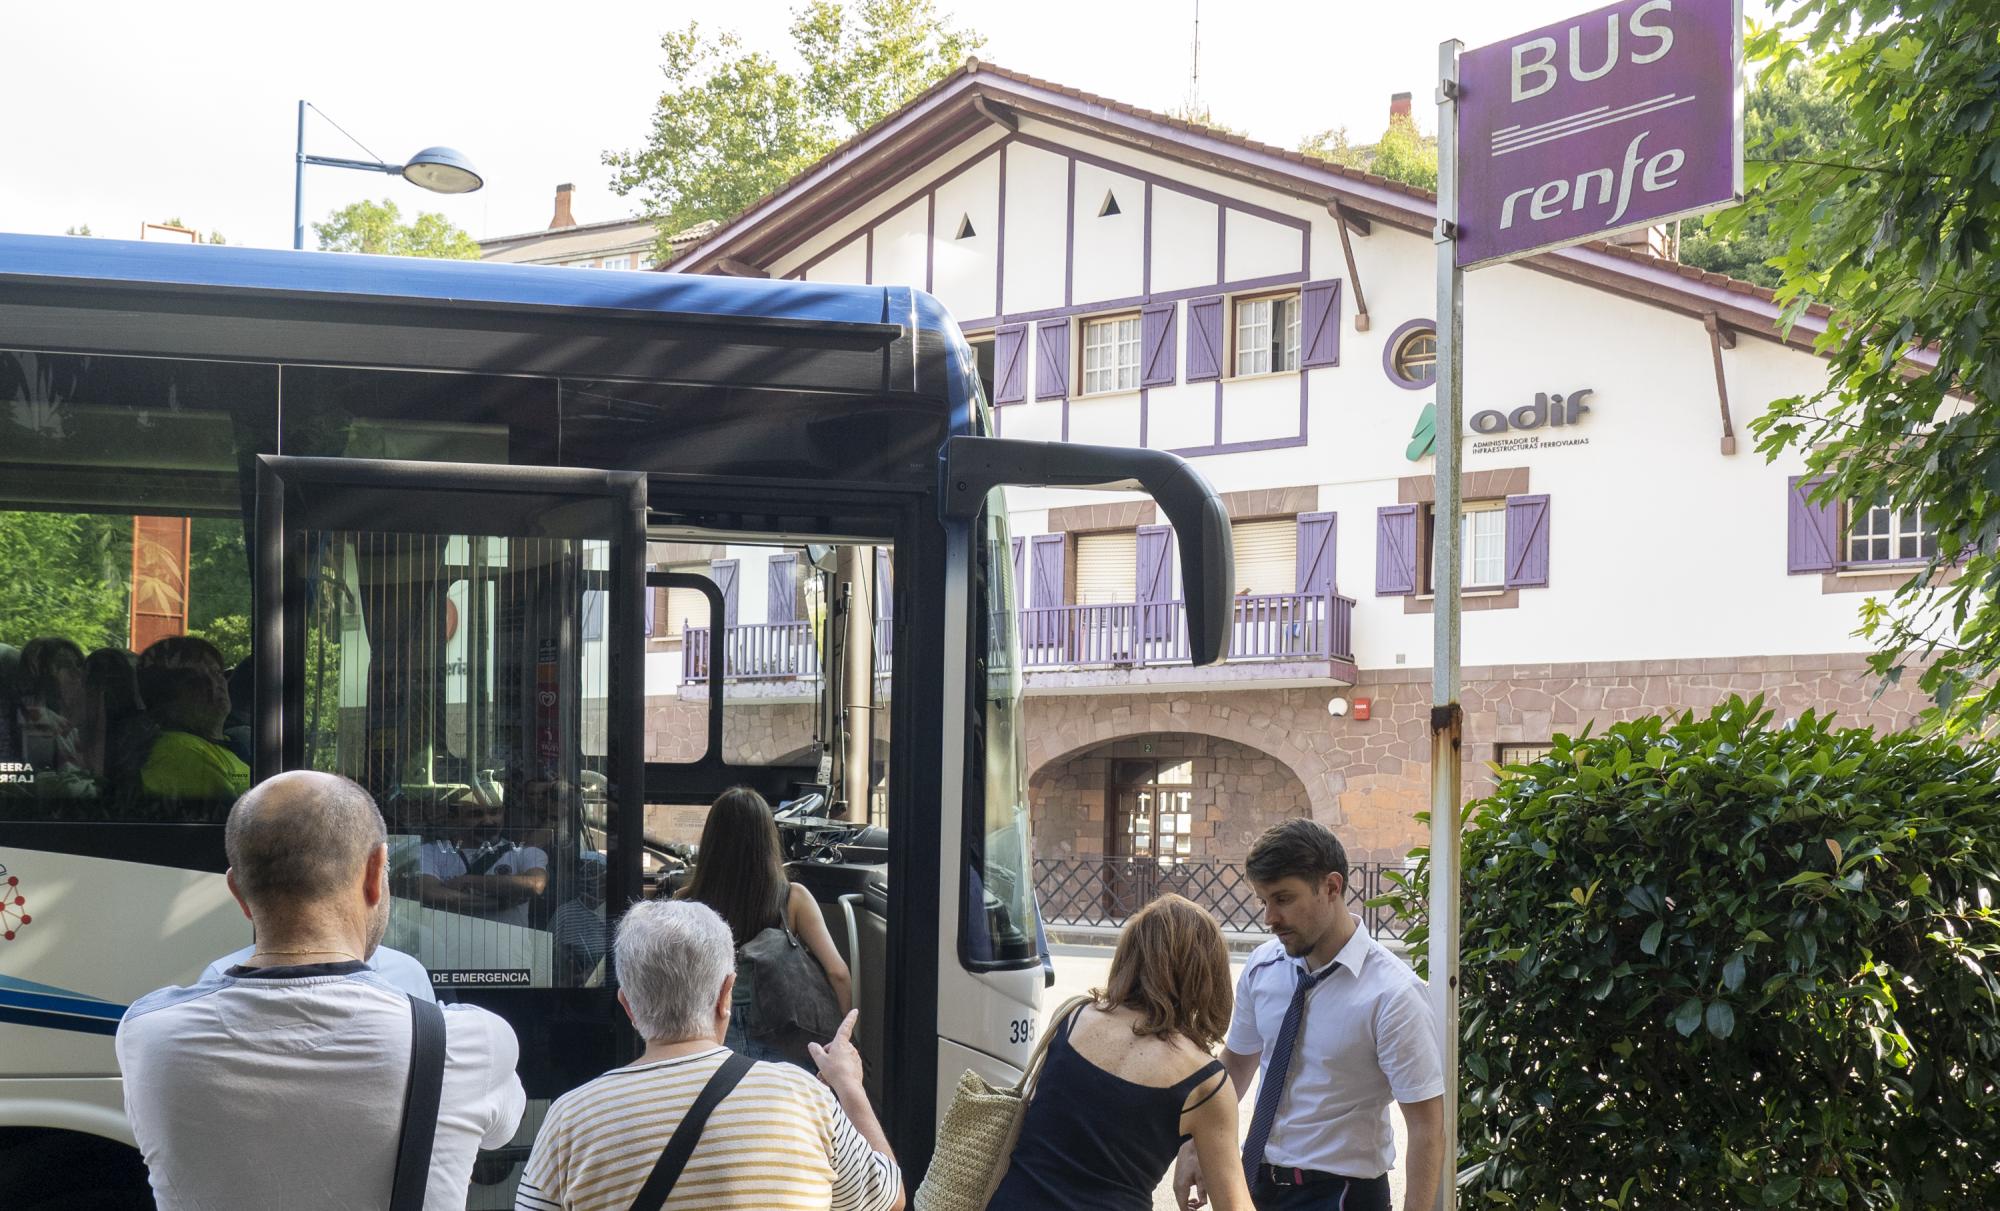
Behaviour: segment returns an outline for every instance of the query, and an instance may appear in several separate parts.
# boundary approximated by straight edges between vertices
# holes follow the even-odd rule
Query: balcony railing
[[[1186,664],[1189,658],[1184,602],[1174,601],[1033,607],[1019,611],[1024,665],[1029,671],[1088,666],[1127,667]],[[1353,599],[1335,594],[1271,594],[1234,597],[1228,660],[1241,662],[1352,661]],[[819,654],[810,622],[744,624],[724,629],[725,678],[731,681],[807,680],[820,675]],[[688,626],[683,633],[682,681],[703,681],[708,677],[714,629]],[[890,629],[881,625],[875,632],[877,676],[886,676],[891,668]]]
[[[1025,666],[1031,670],[1075,666],[1139,666],[1185,664],[1189,658],[1183,600],[1159,602],[1033,607],[1020,611]],[[1228,659],[1238,661],[1305,661],[1352,660],[1352,599],[1335,594],[1296,594],[1239,595],[1234,599]]]
[[[730,681],[815,679],[820,673],[820,656],[810,621],[738,625],[724,629],[724,677]],[[713,628],[688,626],[683,632],[682,681],[704,681],[709,677]],[[875,629],[875,676],[887,677],[891,670],[890,629],[884,624]]]
[[[1041,913],[1047,924],[1117,927],[1158,895],[1175,892],[1208,909],[1226,931],[1264,932],[1262,909],[1240,862],[1179,862],[1137,857],[1100,857],[1072,859],[1036,859],[1034,865]],[[1370,936],[1385,939],[1403,939],[1413,922],[1400,918],[1389,907],[1366,904],[1394,888],[1391,876],[1408,870],[1403,864],[1358,863],[1348,873],[1346,900],[1351,911],[1360,916]]]

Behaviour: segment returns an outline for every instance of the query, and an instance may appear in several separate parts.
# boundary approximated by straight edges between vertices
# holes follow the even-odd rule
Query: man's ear
[[[636,1031],[638,1025],[633,1015],[624,991],[621,987],[616,994],[617,1002]]]
[[[225,877],[226,886],[238,903],[243,915],[248,919],[255,921],[250,906],[239,888],[232,866],[226,870]]]
[[[729,1011],[733,1000],[733,991],[737,977],[733,971],[724,978],[715,1008],[716,1016],[721,1016]]]
[[[362,891],[365,902],[372,908],[388,896],[388,849],[386,841],[371,850],[364,864]]]
[[[1338,872],[1329,872],[1323,879],[1322,890],[1337,903],[1343,901],[1346,888],[1346,877]]]

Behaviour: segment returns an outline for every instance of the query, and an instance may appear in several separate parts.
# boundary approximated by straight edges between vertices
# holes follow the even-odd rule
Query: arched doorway
[[[1030,800],[1038,883],[1048,918],[1055,921],[1114,924],[1163,891],[1176,891],[1213,909],[1226,924],[1246,927],[1254,923],[1254,903],[1240,866],[1258,835],[1286,819],[1312,815],[1307,787],[1283,761],[1238,741],[1197,733],[1154,733],[1095,743],[1047,762],[1030,779]]]

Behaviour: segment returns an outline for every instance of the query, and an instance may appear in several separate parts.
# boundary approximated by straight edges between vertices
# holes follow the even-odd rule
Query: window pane
[[[546,379],[289,366],[284,369],[281,454],[525,465],[556,464],[556,383]]]
[[[1271,355],[1270,344],[1273,300],[1261,299],[1239,303],[1237,309],[1236,375],[1245,375],[1269,372],[1271,368]]]
[[[248,783],[251,723],[247,676],[253,628],[245,501],[255,454],[276,451],[277,370],[267,366],[0,351],[0,820],[218,821]],[[133,656],[159,641],[186,636],[210,646],[176,643],[179,654],[139,670]],[[156,741],[170,728],[188,742],[162,750]],[[142,679],[156,688],[150,704],[138,688]]]
[[[1274,300],[1275,319],[1281,335],[1275,346],[1274,368],[1289,371],[1298,369],[1301,334],[1301,309],[1297,298]]]
[[[1463,587],[1490,587],[1499,585],[1504,581],[1505,509],[1483,509],[1466,513],[1462,541]]]

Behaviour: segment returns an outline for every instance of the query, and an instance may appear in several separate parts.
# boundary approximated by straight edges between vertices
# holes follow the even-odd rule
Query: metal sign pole
[[[1458,1009],[1460,889],[1461,689],[1460,651],[1461,517],[1463,274],[1455,261],[1458,226],[1458,64],[1462,43],[1452,39],[1439,45],[1438,210],[1435,230],[1437,309],[1437,399],[1434,509],[1434,644],[1431,725],[1431,817],[1428,968],[1430,993],[1437,1011],[1444,1074],[1442,1171],[1435,1206],[1438,1211],[1454,1211],[1456,1206],[1457,1124],[1459,1076]]]

